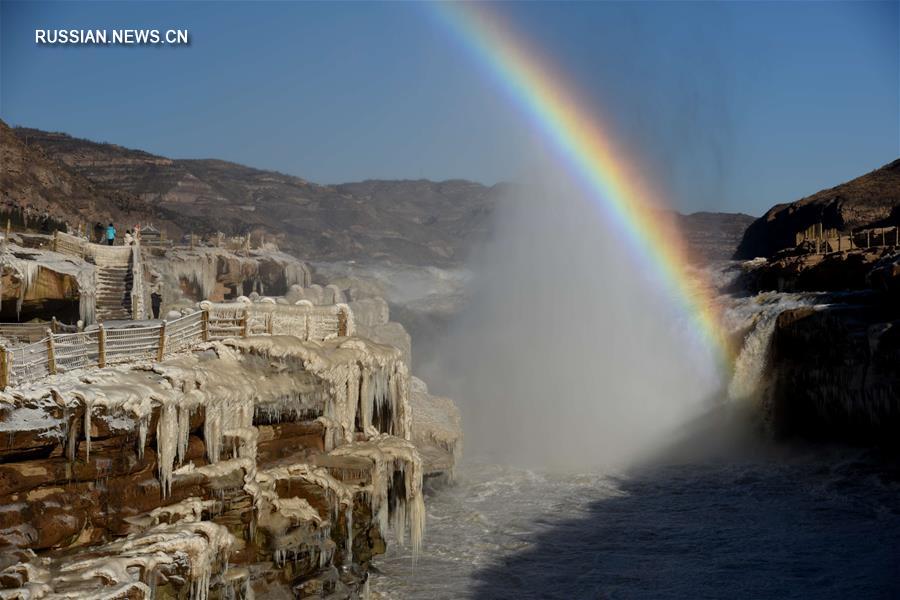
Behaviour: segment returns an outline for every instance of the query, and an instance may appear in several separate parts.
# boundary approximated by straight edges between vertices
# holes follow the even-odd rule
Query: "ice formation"
[[[777,317],[784,311],[805,306],[815,307],[818,297],[814,294],[793,294],[772,292],[738,300],[726,312],[726,320],[732,331],[745,331],[740,350],[734,365],[734,371],[728,386],[728,398],[733,401],[752,399],[758,392],[766,367],[770,343],[775,330]]]
[[[424,381],[415,377],[410,377],[410,401],[412,416],[413,439],[422,454],[423,462],[427,463],[431,453],[427,452],[429,447],[435,447],[450,456],[449,468],[443,465],[426,465],[426,470],[445,471],[452,479],[454,466],[460,460],[462,452],[462,438],[461,419],[459,411],[451,399],[430,395]],[[442,463],[446,460],[442,455],[436,458]]]
[[[384,432],[404,438],[410,437],[411,417],[408,403],[409,375],[397,349],[356,338],[340,338],[318,342],[299,343],[296,337],[275,335],[225,340],[221,345],[241,352],[279,362],[285,368],[293,365],[316,376],[324,383],[327,396],[322,415],[337,426],[338,435],[345,442],[353,441],[358,415],[361,431],[368,434]]]
[[[41,269],[45,269],[74,278],[78,286],[80,318],[87,323],[93,322],[95,309],[95,293],[94,266],[84,260],[45,250],[20,247],[14,244],[5,244],[0,252],[0,270],[10,270],[21,283],[16,303],[17,314],[20,314],[23,302],[36,283]]]
[[[263,260],[277,264],[284,278],[285,289],[295,286],[309,285],[311,274],[306,264],[284,253],[270,249],[251,251],[247,253],[234,253],[224,248],[212,247],[197,247],[189,250],[184,248],[170,250],[162,258],[148,257],[148,265],[157,280],[157,288],[164,292],[163,305],[170,306],[177,303],[181,296],[181,282],[186,282],[198,289],[201,299],[209,299],[214,297],[220,284],[220,269],[230,264],[237,270],[236,276],[240,277],[241,288],[248,281],[252,290],[261,294],[265,293],[265,286],[260,275],[260,267]]]
[[[23,432],[60,445],[70,473],[82,461],[93,465],[98,479],[106,476],[109,462],[102,454],[117,437],[134,441],[133,455],[146,468],[160,499],[156,507],[126,517],[129,536],[93,547],[89,530],[79,534],[72,553],[64,562],[34,557],[11,567],[19,585],[0,585],[0,598],[84,597],[90,585],[92,597],[153,597],[158,582],[189,582],[191,599],[204,600],[211,586],[223,587],[227,594],[249,597],[250,570],[226,567],[229,552],[239,552],[248,545],[264,550],[275,565],[288,570],[304,563],[321,570],[340,554],[345,565],[354,563],[354,537],[369,527],[392,528],[401,542],[408,537],[415,556],[420,552],[425,526],[422,483],[426,470],[414,441],[433,445],[454,456],[461,442],[452,422],[440,417],[440,400],[429,397],[423,383],[411,379],[400,349],[352,336],[355,330],[352,310],[345,304],[286,304],[280,299],[206,306],[249,318],[247,336],[202,343],[157,363],[148,360],[91,371],[72,369],[29,386],[14,387],[0,394],[0,431]],[[221,523],[234,527],[233,507],[246,505],[252,516],[246,530],[236,537]],[[291,435],[318,436],[317,441],[290,448]],[[322,299],[344,300],[338,288],[321,287]],[[93,439],[99,440],[101,456],[91,447]],[[365,555],[365,544],[355,548]]]
[[[8,567],[0,576],[19,579],[19,588],[0,590],[0,599],[39,599],[118,598],[133,597],[126,593],[133,588],[140,598],[152,598],[158,578],[179,580],[186,579],[190,584],[190,600],[206,600],[212,576],[225,570],[229,552],[236,541],[226,528],[208,521],[189,521],[150,527],[144,531],[93,549],[85,557],[77,556],[69,560],[38,559]]]
[[[332,454],[339,456],[349,456],[366,458],[372,461],[371,482],[366,492],[373,515],[376,515],[383,531],[390,525],[396,533],[398,539],[402,544],[408,527],[410,543],[414,556],[419,553],[425,530],[425,511],[422,493],[422,463],[416,448],[411,442],[386,434],[380,434],[365,441],[355,442],[335,449]]]

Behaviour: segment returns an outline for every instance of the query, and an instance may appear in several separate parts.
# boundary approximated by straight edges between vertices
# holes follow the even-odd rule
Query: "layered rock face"
[[[891,440],[900,418],[900,254],[895,226],[900,223],[900,161],[895,161],[881,169],[788,205],[776,206],[748,229],[737,254],[744,256],[769,256],[744,263],[733,287],[741,293],[800,297],[807,307],[792,306],[768,321],[759,393],[767,417],[779,433],[871,443]],[[804,228],[822,222],[814,239],[802,241]],[[852,238],[833,234],[862,229]],[[822,235],[822,229],[832,229],[832,235]]]
[[[6,240],[0,250],[0,314],[3,322],[27,321],[33,318],[40,318],[49,321],[51,316],[56,316],[60,321],[73,323],[79,319],[92,318],[94,313],[95,266],[88,262],[44,249],[27,247],[21,238],[15,238],[18,243]]]
[[[877,170],[845,183],[791,203],[776,205],[748,227],[735,254],[736,259],[751,259],[757,257],[771,257],[778,251],[796,246],[796,234],[820,223],[823,228],[845,232],[864,228],[893,226],[900,225],[900,158]]]
[[[771,291],[790,292],[835,292],[884,287],[896,281],[893,271],[885,266],[897,259],[897,249],[879,248],[851,250],[826,254],[804,253],[780,255],[768,260],[751,261],[745,264],[736,283],[737,288],[753,292]]]
[[[150,221],[165,225],[171,234],[177,235],[203,224],[184,215],[180,216],[143,200],[137,196],[121,189],[104,187],[78,173],[59,160],[58,153],[48,152],[30,135],[19,137],[5,123],[0,121],[0,195],[0,216],[4,225],[8,218],[16,230],[30,229],[50,234],[55,229],[74,231],[80,223],[129,223]]]
[[[746,263],[735,285],[756,294],[744,301],[767,302],[776,308],[774,314],[766,313],[745,337],[745,347],[762,344],[752,369],[760,372],[758,395],[767,418],[777,432],[820,438],[872,442],[889,438],[896,427],[900,411],[900,376],[898,346],[900,327],[900,289],[898,285],[900,252],[881,249],[848,254],[808,255]]]
[[[293,285],[310,285],[311,271],[305,263],[274,248],[254,250],[238,253],[215,247],[166,249],[144,248],[144,258],[149,287],[159,295],[160,315],[201,300],[209,300],[217,302],[251,294],[278,296],[284,295]]]
[[[0,398],[0,488],[0,598],[150,598],[354,597],[366,595],[367,570],[373,557],[385,550],[385,533],[419,551],[424,533],[423,478],[451,476],[462,446],[458,412],[450,400],[430,396],[424,383],[409,376],[411,345],[403,327],[391,321],[385,300],[373,297],[353,303],[348,322],[335,328],[354,337],[325,336],[325,341],[307,341],[292,335],[268,335],[209,342],[159,363],[140,361],[122,367],[65,372],[28,387],[8,388]],[[307,321],[294,323],[290,315],[307,306],[345,307],[347,292],[333,285],[311,285],[309,268],[293,258],[273,252],[238,255],[215,247],[175,250],[147,261],[148,281],[177,308],[189,311],[190,298],[216,298],[251,288],[254,306],[279,313],[275,331],[310,330]],[[92,274],[90,264],[43,250],[25,259],[6,253],[4,291],[12,305],[40,291],[42,278],[76,282],[66,293],[85,293]],[[286,289],[286,296],[268,297],[259,293]]]
[[[818,310],[808,308],[785,311],[778,316],[771,342],[770,363],[764,382],[765,407],[777,431],[803,434],[809,437],[852,440],[870,443],[874,441],[895,442],[894,435],[900,421],[900,312],[894,307],[879,305],[874,298],[871,304],[840,305]]]
[[[398,540],[408,539],[415,551],[421,545],[425,519],[421,486],[424,473],[451,469],[459,433],[439,424],[440,407],[420,413],[421,431],[418,435],[407,370],[398,350],[359,338],[338,338],[324,342],[304,342],[292,336],[261,336],[215,342],[158,364],[60,375],[32,388],[9,390],[0,396],[0,443],[2,494],[0,596],[5,597],[227,598],[323,596],[350,597],[363,592],[369,560],[384,549],[383,534],[392,527]],[[426,467],[413,441],[430,439],[429,453],[443,447],[444,455]],[[428,401],[417,383],[418,401]]]
[[[142,281],[148,316],[164,317],[169,311],[184,308],[202,300],[220,301],[254,293],[272,295],[283,294],[293,285],[309,285],[312,273],[306,264],[273,248],[259,249],[238,253],[217,247],[175,248],[170,249],[146,247],[141,252],[144,264]],[[48,321],[52,315],[62,322],[73,324],[80,319],[87,325],[104,316],[95,312],[97,302],[102,300],[103,273],[97,263],[47,250],[51,239],[47,236],[31,235],[27,241],[14,234],[12,240],[0,247],[0,295],[0,309],[4,322],[24,321],[36,318]],[[34,245],[43,240],[43,247],[27,247],[26,243]]]

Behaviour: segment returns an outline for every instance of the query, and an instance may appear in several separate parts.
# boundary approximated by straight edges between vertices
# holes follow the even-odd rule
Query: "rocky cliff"
[[[407,540],[418,553],[425,530],[422,478],[451,473],[460,449],[459,416],[451,401],[430,396],[423,383],[410,377],[403,351],[354,335],[353,317],[344,325],[350,336],[308,340],[309,322],[291,317],[313,303],[306,298],[285,308],[272,333],[200,343],[156,362],[141,359],[118,367],[64,369],[30,385],[13,386],[0,393],[0,505],[0,598],[192,598],[314,597],[365,598],[371,558],[384,551],[387,530],[399,544]],[[384,310],[359,305],[360,317],[375,334],[390,318]],[[292,293],[326,300],[321,289],[294,286]],[[287,298],[265,298],[259,306],[288,305]],[[215,305],[227,314],[231,305]]]
[[[864,443],[894,443],[894,433],[900,421],[900,249],[895,229],[881,230],[873,247],[858,247],[863,241],[859,237],[849,250],[846,240],[839,251],[830,243],[803,242],[797,246],[795,234],[815,222],[836,230],[867,229],[866,242],[873,241],[872,227],[884,228],[900,222],[900,160],[842,185],[790,204],[776,206],[747,230],[738,255],[772,254],[743,263],[733,290],[771,304],[773,296],[785,308],[765,320],[765,337],[752,331],[745,337],[745,347],[764,344],[755,362],[761,373],[759,400],[767,418],[779,434],[797,434],[819,439],[838,439]]]
[[[821,223],[823,228],[846,232],[857,229],[900,225],[900,158],[861,177],[790,203],[776,205],[749,226],[735,253],[735,259],[751,259],[755,257],[770,257],[780,250],[795,247],[797,234]]]
[[[771,342],[770,363],[765,380],[764,407],[778,433],[803,434],[810,438],[848,440],[864,443],[896,443],[895,433],[900,422],[900,311],[877,296],[870,296],[852,303],[838,304],[817,310],[810,308],[788,310],[778,316]]]
[[[424,180],[395,181],[377,180],[335,185],[319,185],[297,177],[219,160],[178,160],[108,144],[28,128],[6,129],[3,143],[12,153],[23,156],[39,153],[46,168],[78,182],[96,198],[92,208],[67,214],[63,201],[55,214],[60,220],[93,222],[110,218],[117,222],[152,221],[166,228],[171,238],[189,232],[238,234],[263,233],[284,249],[300,257],[324,261],[352,260],[372,262],[385,261],[412,265],[461,266],[473,247],[488,239],[498,197],[515,192],[513,187],[501,184],[490,187],[464,180],[436,182]],[[751,217],[717,213],[675,214],[695,255],[706,260],[730,256]],[[5,197],[37,205],[28,187],[15,177],[4,182]],[[47,193],[42,195],[62,199],[67,194]]]

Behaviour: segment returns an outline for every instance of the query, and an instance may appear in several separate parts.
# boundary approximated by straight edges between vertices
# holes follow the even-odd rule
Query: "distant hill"
[[[486,216],[492,208],[495,189],[467,181],[373,181],[333,186],[318,185],[297,177],[218,160],[175,160],[119,146],[74,138],[62,133],[53,133],[17,127],[15,133],[102,189],[124,192],[192,224],[196,233],[222,231],[232,235],[264,230],[285,249],[300,256],[326,260],[395,260],[415,264],[459,264],[474,240],[486,234]]]
[[[125,191],[100,186],[60,163],[54,153],[48,154],[41,145],[23,142],[4,122],[0,122],[0,218],[4,227],[7,218],[19,229],[27,219],[30,229],[75,228],[80,224],[90,224],[100,221],[104,222],[129,223],[133,220],[151,220],[161,223],[176,233],[181,232],[180,223],[186,222],[173,219],[164,211]]]
[[[748,227],[737,249],[735,258],[748,259],[760,256],[768,258],[780,250],[795,246],[795,234],[821,222],[824,228],[838,229],[843,232],[861,228],[900,225],[900,158],[887,165],[855,179],[788,204],[778,204]]]
[[[16,156],[14,173],[3,177],[3,197],[51,209],[62,222],[112,220],[119,223],[152,221],[164,227],[172,238],[189,232],[239,234],[261,232],[298,257],[322,261],[347,260],[395,262],[414,265],[461,266],[471,248],[488,237],[491,219],[497,200],[507,187],[503,184],[490,187],[464,180],[436,182],[425,180],[375,180],[335,185],[321,185],[293,176],[214,159],[194,160],[172,159],[115,145],[74,138],[69,135],[25,128],[10,129],[1,123],[3,152]],[[730,256],[751,217],[716,213],[701,213],[679,217],[692,249],[708,259]]]
[[[679,223],[692,255],[710,260],[726,260],[731,258],[747,227],[754,221],[755,217],[741,213],[727,213],[700,212],[687,215],[679,215]]]

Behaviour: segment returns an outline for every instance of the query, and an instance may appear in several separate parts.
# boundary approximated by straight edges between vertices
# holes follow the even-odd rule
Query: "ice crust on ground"
[[[329,536],[334,523],[342,518],[347,532],[345,560],[352,560],[352,512],[355,497],[367,502],[382,528],[392,527],[402,541],[407,530],[414,551],[421,549],[425,516],[422,494],[422,464],[412,439],[409,374],[398,349],[355,338],[337,338],[321,342],[303,341],[293,336],[257,336],[210,343],[157,364],[137,364],[87,372],[74,371],[50,377],[42,383],[0,393],[0,429],[29,430],[70,442],[70,456],[80,429],[88,456],[94,420],[101,419],[109,430],[120,431],[129,423],[142,449],[154,411],[158,411],[155,438],[161,494],[168,495],[180,479],[223,480],[236,476],[242,478],[244,491],[253,499],[257,529],[264,529],[275,542],[275,562],[280,564],[303,549],[316,549],[324,566],[336,550]],[[193,598],[202,600],[234,539],[224,530],[202,518],[219,510],[215,500],[192,498],[154,510],[138,525],[142,532],[99,548],[106,557],[66,563],[64,576],[57,569],[46,584],[39,572],[27,577],[19,591],[32,597],[66,597],[65,589],[75,586],[74,598],[83,593],[81,583],[98,577],[116,584],[102,593],[150,584],[134,577],[134,565],[142,573],[174,566],[187,567]],[[366,485],[348,485],[333,477],[326,468],[299,463],[257,470],[256,453],[259,431],[254,422],[275,423],[319,417],[326,425],[334,455],[367,458],[372,464]],[[329,504],[329,514],[319,514],[304,498],[278,498],[275,488],[279,480],[302,480],[323,489]],[[184,464],[191,428],[191,415],[202,409],[205,413],[203,433],[209,465]],[[158,552],[168,552],[166,560],[155,558]],[[69,417],[83,411],[80,422]]]

